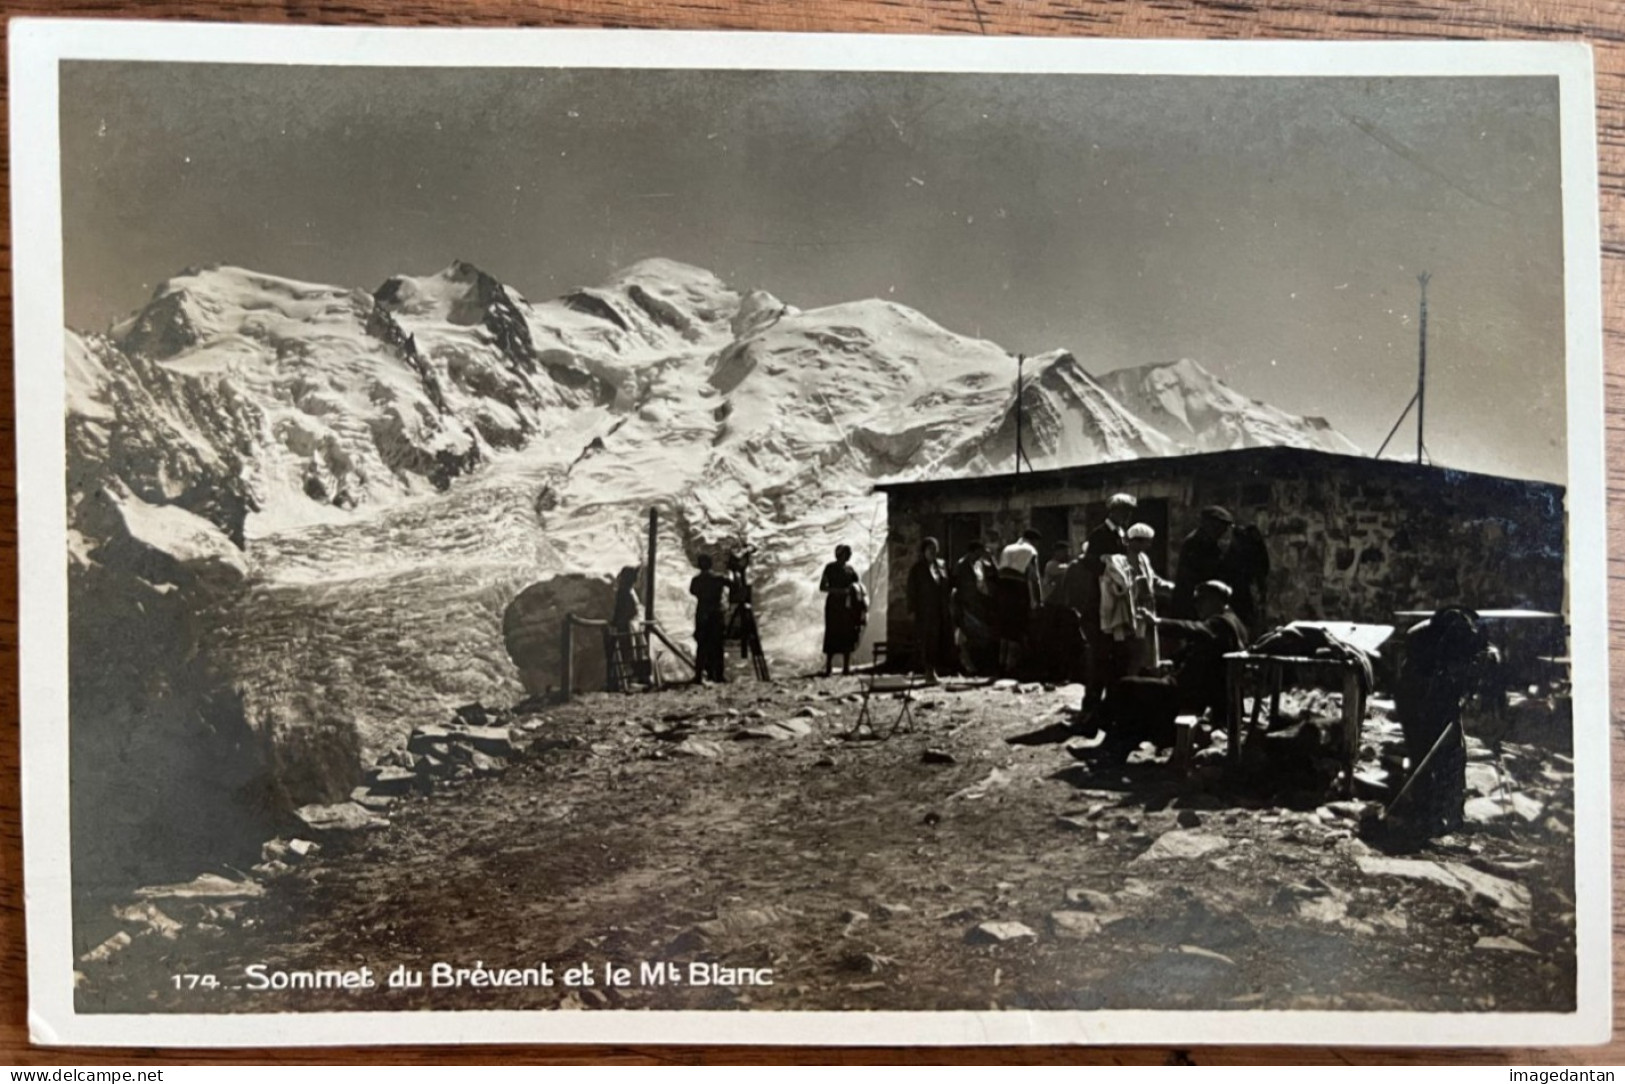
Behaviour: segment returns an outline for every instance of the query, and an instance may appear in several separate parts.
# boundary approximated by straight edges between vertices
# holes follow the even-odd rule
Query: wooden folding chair
[[[886,676],[870,673],[863,681],[860,711],[852,726],[840,736],[846,740],[856,740],[867,734],[877,740],[888,739],[903,728],[912,733],[915,726],[911,708],[914,692],[919,689],[930,687],[906,677]],[[901,702],[900,710],[884,734],[876,727],[871,702],[875,697],[889,697]]]

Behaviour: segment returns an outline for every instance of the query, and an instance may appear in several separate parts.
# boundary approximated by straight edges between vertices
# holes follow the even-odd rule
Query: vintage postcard
[[[1573,1044],[1609,1034],[1608,732],[1598,224],[1591,57],[1583,45],[1109,42],[573,31],[350,30],[24,20],[11,24],[26,860],[32,1034],[40,1042],[154,1046],[423,1041]]]

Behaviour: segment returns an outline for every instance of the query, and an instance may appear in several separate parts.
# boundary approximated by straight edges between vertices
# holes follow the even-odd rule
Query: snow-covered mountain
[[[372,294],[224,267],[188,271],[163,284],[147,306],[103,335],[67,335],[70,529],[76,745],[108,772],[107,787],[75,787],[91,803],[117,793],[129,760],[117,743],[136,712],[149,722],[152,758],[184,748],[188,763],[159,765],[156,774],[209,775],[188,823],[205,824],[263,775],[266,807],[343,797],[366,761],[464,702],[509,703],[525,694],[503,642],[508,605],[526,585],[555,578],[561,607],[578,606],[622,566],[641,561],[649,508],[660,510],[657,617],[686,641],[694,556],[721,546],[757,546],[753,580],[767,651],[780,673],[817,662],[822,614],[817,575],[839,542],[852,545],[875,600],[884,602],[885,507],[871,487],[881,478],[1009,470],[1014,455],[1014,361],[998,344],[962,336],[899,304],[867,299],[802,312],[761,290],[737,291],[707,271],[666,260],[644,260],[602,283],[534,304],[484,271],[461,261],[432,276],[390,278]],[[1031,359],[1023,401],[1025,449],[1037,468],[1247,443],[1333,444],[1335,433],[1240,397],[1192,363],[1091,377],[1070,353]],[[148,793],[131,823],[162,816],[165,799]]]
[[[1360,454],[1360,450],[1323,418],[1292,415],[1264,402],[1241,395],[1195,361],[1183,359],[1170,363],[1118,369],[1099,375],[1098,384],[1126,409],[1169,439],[1180,451],[1213,451],[1262,446],[1297,446],[1347,454]]]

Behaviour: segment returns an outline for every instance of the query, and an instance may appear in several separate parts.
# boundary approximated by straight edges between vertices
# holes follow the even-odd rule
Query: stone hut
[[[912,644],[912,627],[903,592],[922,537],[936,536],[952,562],[977,537],[1008,542],[1029,526],[1040,532],[1046,561],[1050,544],[1063,539],[1077,548],[1104,517],[1107,498],[1121,490],[1139,499],[1138,517],[1158,532],[1151,556],[1157,570],[1172,578],[1180,541],[1196,527],[1201,508],[1216,503],[1261,531],[1271,561],[1264,601],[1264,628],[1299,618],[1394,623],[1395,612],[1461,604],[1480,609],[1523,608],[1565,612],[1566,519],[1564,486],[1300,448],[1270,447],[1111,462],[1036,472],[880,484],[888,500],[890,584],[887,636],[893,656]]]

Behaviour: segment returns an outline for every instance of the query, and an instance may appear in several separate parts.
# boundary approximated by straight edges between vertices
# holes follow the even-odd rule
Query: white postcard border
[[[1206,42],[637,31],[294,27],[99,20],[17,19],[10,24],[21,712],[30,1031],[38,1043],[142,1047],[524,1042],[892,1044],[1215,1043],[1379,1044],[1389,1046],[1562,1045],[1607,1042],[1612,1021],[1606,494],[1597,169],[1591,49],[1580,43]],[[1551,76],[1560,79],[1567,354],[1569,563],[1573,655],[1578,1009],[1572,1014],[1460,1014],[1255,1011],[971,1012],[369,1012],[294,1014],[80,1014],[74,1009],[68,823],[66,508],[62,496],[65,439],[63,357],[64,312],[57,69],[61,59],[446,67],[606,67],[1267,76]]]

